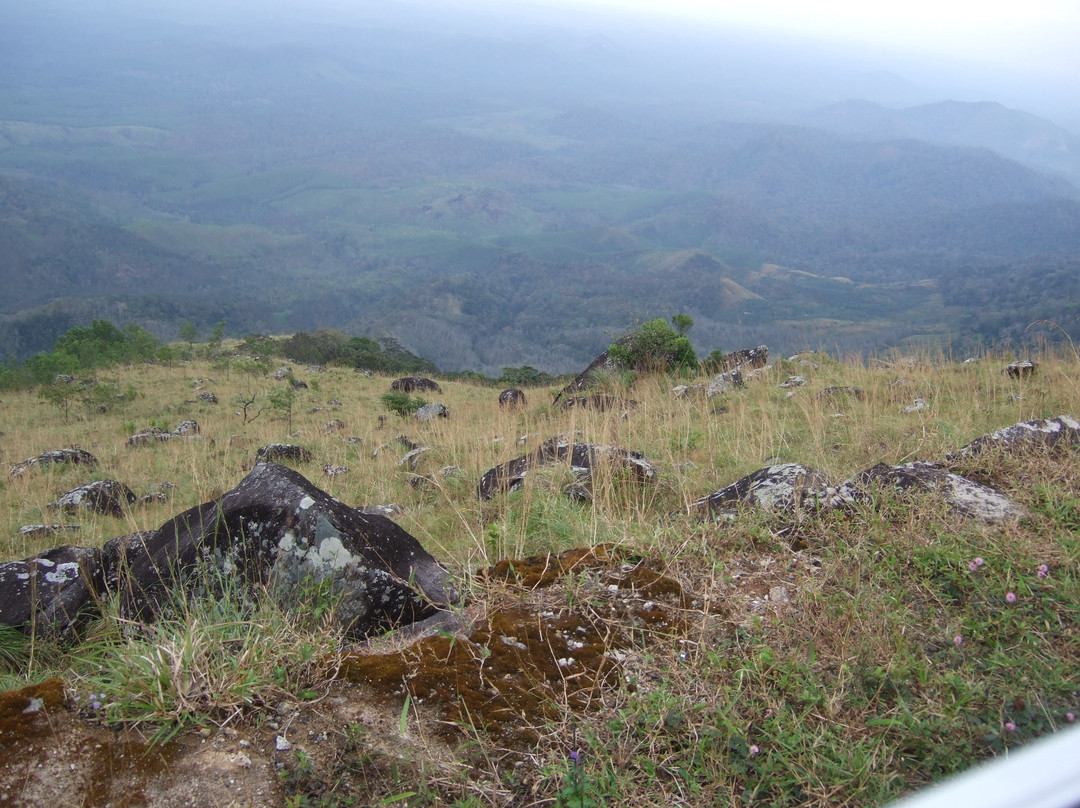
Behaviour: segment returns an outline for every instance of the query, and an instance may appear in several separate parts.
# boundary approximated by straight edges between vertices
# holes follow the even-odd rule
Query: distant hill
[[[990,149],[1003,156],[1037,169],[1061,175],[1080,186],[1080,138],[1052,122],[1026,112],[1008,108],[998,103],[946,101],[898,109],[893,109],[866,100],[850,100],[812,111],[800,117],[800,123],[871,140],[916,139],[943,145],[981,147]]]

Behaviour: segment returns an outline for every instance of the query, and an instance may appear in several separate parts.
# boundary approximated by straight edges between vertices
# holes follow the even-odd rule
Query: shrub
[[[640,371],[666,371],[678,369],[696,369],[698,362],[693,348],[688,338],[680,334],[664,319],[658,318],[644,323],[635,331],[621,338],[609,347],[608,353],[615,362],[625,367]]]

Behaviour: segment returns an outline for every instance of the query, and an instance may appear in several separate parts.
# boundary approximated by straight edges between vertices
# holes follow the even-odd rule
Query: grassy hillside
[[[424,424],[392,414],[379,403],[392,379],[339,369],[293,371],[310,386],[297,392],[292,409],[257,412],[285,387],[237,358],[112,369],[98,378],[137,395],[97,411],[61,411],[30,392],[8,393],[0,403],[1,458],[8,466],[47,450],[78,446],[97,455],[98,468],[45,466],[0,484],[0,560],[19,559],[63,542],[97,547],[112,536],[156,528],[184,509],[213,499],[235,486],[252,466],[255,448],[275,440],[301,444],[315,454],[299,471],[349,506],[399,503],[398,522],[453,571],[465,596],[459,610],[469,629],[408,645],[394,639],[351,648],[324,619],[334,605],[315,592],[295,609],[264,603],[255,611],[191,601],[176,619],[148,629],[123,628],[107,615],[71,647],[0,633],[1,684],[11,688],[61,675],[64,701],[52,714],[65,771],[105,765],[95,795],[134,793],[161,805],[235,800],[232,788],[260,788],[262,804],[553,805],[876,805],[1061,727],[1080,705],[1074,673],[1080,660],[1080,502],[1075,491],[1080,453],[970,459],[952,468],[1000,489],[1029,511],[1024,519],[990,524],[961,516],[932,497],[903,498],[886,493],[848,513],[771,515],[749,510],[733,521],[700,523],[674,513],[766,464],[796,460],[842,480],[878,462],[934,461],[987,432],[1024,420],[1079,413],[1080,366],[1074,353],[1041,355],[1034,379],[1010,380],[999,355],[960,365],[929,354],[862,365],[815,354],[778,362],[744,388],[714,399],[673,397],[672,385],[693,380],[647,376],[628,388],[613,378],[611,391],[640,402],[630,413],[551,408],[554,389],[529,389],[525,410],[502,411],[491,388],[442,381],[448,418]],[[563,495],[570,469],[556,465],[533,474],[523,490],[480,502],[475,490],[482,473],[555,435],[574,433],[581,440],[641,451],[659,468],[658,480],[644,487],[614,470],[598,471],[590,504]],[[165,490],[167,501],[136,507],[123,517],[57,518],[47,505],[61,492],[99,477],[120,480],[140,494]],[[103,763],[94,748],[143,754],[139,734],[177,739],[148,753],[169,760],[167,781],[153,765],[126,772]],[[151,424],[170,429],[186,418],[198,420],[203,438],[128,447],[126,437]],[[35,782],[23,752],[0,763],[0,786],[30,789]],[[58,521],[80,525],[80,531],[38,540],[18,537],[20,525]],[[399,434],[430,447],[414,472],[403,466]],[[196,775],[211,749],[221,751],[225,775]],[[855,386],[866,396],[817,396],[826,388]],[[796,372],[808,381],[792,395],[777,385]],[[64,775],[73,793],[90,792],[77,773]],[[330,463],[349,467],[342,476],[323,476]],[[433,483],[410,484],[416,474],[432,474]],[[903,412],[918,397],[929,407]],[[218,405],[196,399],[215,392]]]

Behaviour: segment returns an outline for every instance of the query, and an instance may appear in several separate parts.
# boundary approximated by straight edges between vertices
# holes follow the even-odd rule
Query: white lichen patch
[[[300,500],[298,507],[301,510],[306,510],[312,506],[316,502],[313,498],[309,496],[305,496]]]
[[[79,566],[77,562],[68,562],[57,565],[55,570],[45,573],[44,577],[47,582],[59,585],[77,579],[79,575]]]

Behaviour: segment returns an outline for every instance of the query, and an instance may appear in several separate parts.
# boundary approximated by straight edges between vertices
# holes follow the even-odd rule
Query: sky
[[[752,0],[559,0],[540,0],[544,5],[571,8],[634,10],[672,17],[745,24],[813,37],[884,45],[910,51],[949,56],[960,59],[1025,68],[1034,73],[1055,71],[1080,77],[1080,2],[1073,0],[906,0],[902,3],[895,0]]]

